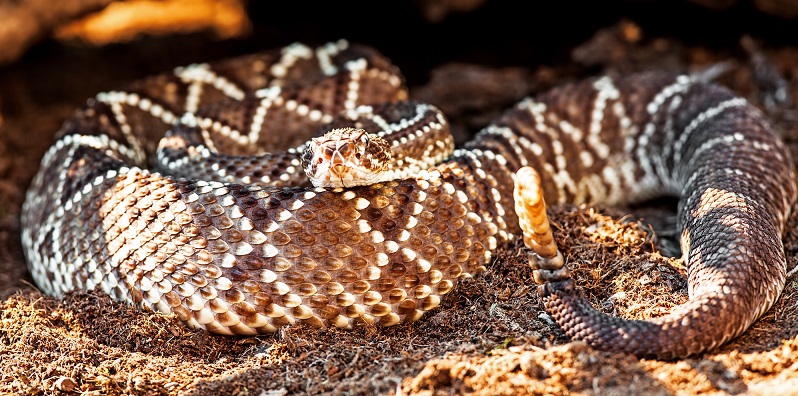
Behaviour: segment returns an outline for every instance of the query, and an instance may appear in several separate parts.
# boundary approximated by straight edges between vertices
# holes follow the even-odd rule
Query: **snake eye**
[[[360,159],[362,155],[362,154],[358,152],[358,153],[355,154],[355,157],[358,159]]]

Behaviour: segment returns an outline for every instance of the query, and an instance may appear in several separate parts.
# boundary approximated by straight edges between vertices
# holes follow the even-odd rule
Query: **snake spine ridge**
[[[570,281],[540,286],[545,305],[569,336],[581,338],[598,347],[649,356],[670,357],[699,353],[737,336],[774,303],[785,283],[785,261],[781,238],[789,208],[795,198],[792,161],[760,112],[725,89],[680,76],[649,73],[614,79],[605,77],[565,86],[517,104],[435,168],[419,176],[364,187],[330,190],[289,185],[302,170],[295,158],[277,155],[271,169],[257,169],[247,184],[176,178],[156,170],[160,160],[153,154],[159,139],[185,112],[192,112],[219,152],[232,155],[255,154],[270,146],[284,150],[301,145],[322,125],[359,105],[406,100],[402,77],[393,65],[373,50],[341,41],[314,49],[297,44],[282,49],[209,65],[194,65],[132,84],[124,90],[99,94],[67,121],[42,161],[23,208],[23,245],[34,279],[44,292],[59,295],[70,289],[99,287],[114,297],[176,315],[190,325],[223,334],[256,334],[296,322],[348,328],[365,323],[387,326],[415,319],[436,306],[459,278],[482,271],[497,247],[520,235],[512,197],[514,170],[529,164],[540,171],[549,203],[592,201],[619,203],[664,194],[680,195],[679,220],[688,268],[690,301],[667,316],[645,322],[606,317],[589,306]],[[236,159],[209,167],[223,180],[243,163]],[[403,122],[420,139],[425,126]]]

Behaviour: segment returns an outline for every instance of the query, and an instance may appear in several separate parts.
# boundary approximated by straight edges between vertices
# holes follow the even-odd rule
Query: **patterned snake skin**
[[[565,86],[516,105],[437,167],[416,177],[348,189],[329,190],[306,187],[296,150],[323,124],[360,105],[407,99],[399,72],[375,51],[341,41],[315,49],[300,45],[211,65],[195,65],[130,85],[126,90],[99,94],[65,124],[35,177],[23,209],[23,244],[32,274],[43,291],[58,296],[71,289],[99,287],[113,297],[176,315],[191,326],[223,334],[265,333],[298,321],[320,326],[390,325],[418,319],[424,311],[434,308],[459,279],[482,271],[496,249],[520,234],[511,196],[515,170],[527,164],[541,171],[547,202],[629,202],[663,194],[680,195],[679,215],[691,300],[667,316],[646,322],[624,320],[600,314],[587,303],[570,280],[540,286],[546,307],[568,334],[601,348],[664,358],[699,353],[739,335],[773,304],[785,284],[785,261],[781,238],[789,208],[795,198],[792,162],[778,138],[755,108],[725,89],[681,76],[644,74],[615,79],[606,77]],[[154,155],[159,138],[186,112],[195,113],[186,124],[203,130],[221,156],[208,149],[190,160],[173,154],[189,146],[162,144],[161,157]],[[182,179],[146,169],[168,169],[200,159],[195,171],[223,182]],[[256,168],[241,155],[257,154],[264,147],[276,147],[268,169]]]

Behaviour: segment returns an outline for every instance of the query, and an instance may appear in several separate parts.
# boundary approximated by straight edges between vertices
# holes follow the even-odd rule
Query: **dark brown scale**
[[[332,279],[329,273],[324,271],[317,271],[312,274],[312,276],[311,280],[316,284],[323,284],[328,283]]]
[[[326,257],[329,253],[329,249],[323,246],[315,245],[309,248],[309,255],[314,258],[322,258]]]

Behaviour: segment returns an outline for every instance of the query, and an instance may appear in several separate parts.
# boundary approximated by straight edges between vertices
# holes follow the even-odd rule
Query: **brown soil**
[[[742,336],[716,350],[694,358],[665,362],[597,351],[579,342],[568,341],[542,308],[528,268],[513,245],[502,248],[485,273],[461,281],[438,308],[415,323],[388,328],[351,331],[290,326],[273,335],[242,338],[218,336],[187,329],[177,319],[116,302],[98,291],[78,291],[58,299],[42,295],[32,283],[21,252],[19,214],[27,185],[60,123],[88,96],[131,79],[181,64],[250,50],[255,44],[244,43],[230,51],[196,36],[173,41],[151,40],[100,50],[47,44],[0,74],[0,394],[198,394],[279,395],[290,394],[502,394],[639,394],[650,395],[691,394],[798,394],[798,276],[791,276],[779,301]],[[523,63],[475,64],[467,55],[431,66],[431,78],[408,79],[414,96],[442,106],[463,140],[501,110],[524,95],[573,79],[603,71],[619,73],[655,69],[697,71],[726,60],[729,69],[718,79],[765,108],[744,50],[689,44],[674,39],[641,37],[646,28],[626,22],[596,32],[589,41],[571,50],[572,57],[554,66],[532,66]],[[687,299],[685,272],[677,248],[673,201],[665,200],[625,209],[599,206],[563,206],[550,208],[555,236],[577,282],[595,306],[610,314],[639,319],[660,316]],[[798,47],[763,43],[765,57],[786,77],[793,97],[798,98]],[[767,108],[793,146],[798,132],[792,119],[794,108]],[[790,270],[796,266],[798,236],[787,237]],[[282,44],[292,39],[285,33],[264,43]],[[426,75],[416,68],[410,75]],[[392,57],[402,67],[404,58]]]

